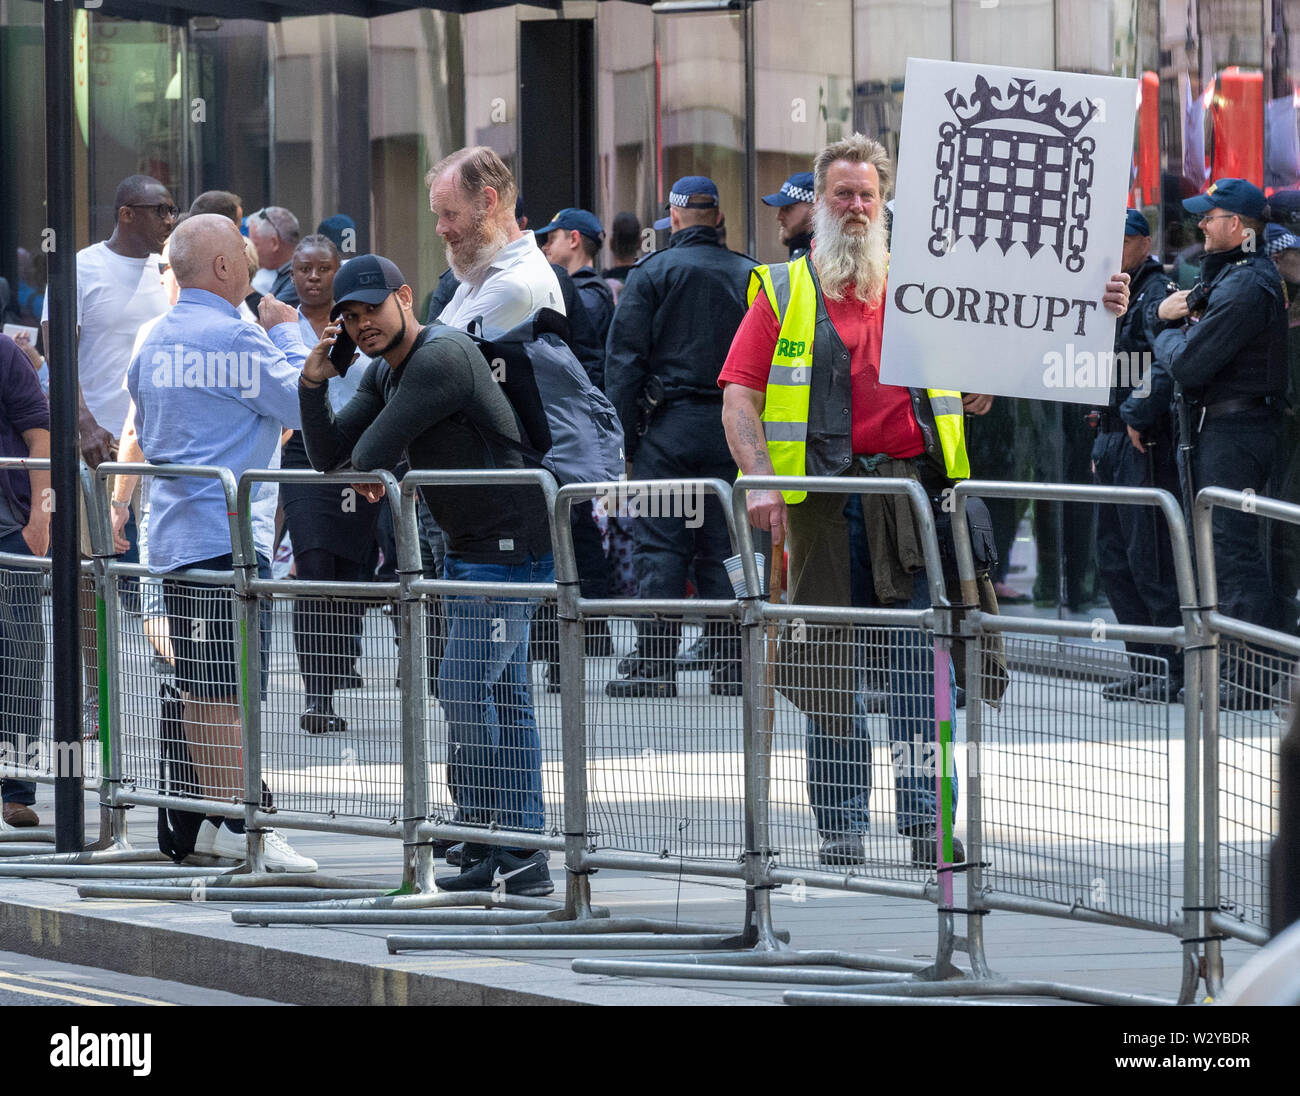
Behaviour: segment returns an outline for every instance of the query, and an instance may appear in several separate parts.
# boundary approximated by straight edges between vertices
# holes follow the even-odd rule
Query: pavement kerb
[[[235,925],[229,918],[230,906],[213,903],[99,901],[78,899],[74,885],[31,879],[0,879],[0,950],[304,1005],[535,1005],[614,1004],[739,1005],[764,1003],[713,992],[649,984],[643,981],[576,974],[552,952],[547,965],[512,955],[487,952],[431,952],[389,956],[382,937],[344,927],[277,926],[268,928]]]

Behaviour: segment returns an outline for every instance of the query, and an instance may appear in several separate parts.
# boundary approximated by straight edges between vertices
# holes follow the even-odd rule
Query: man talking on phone
[[[331,325],[308,358],[298,385],[304,440],[311,465],[324,472],[349,466],[361,471],[392,469],[404,458],[412,469],[522,469],[515,413],[477,345],[463,332],[445,325],[426,329],[414,319],[412,290],[394,263],[374,254],[352,258],[335,277]],[[467,824],[540,832],[544,824],[540,744],[528,680],[529,624],[536,606],[523,598],[452,597],[448,599],[449,635],[438,673],[437,695],[449,723],[449,747],[458,748],[454,795]],[[420,492],[447,540],[446,579],[495,583],[550,582],[554,575],[548,520],[542,497],[535,487],[430,486]],[[507,848],[467,842],[458,876],[441,876],[436,883],[443,890],[490,890],[503,881],[508,893],[538,897],[554,891],[544,853],[532,848]],[[352,399],[336,413],[328,403],[326,381],[348,365],[355,348],[373,358]]]

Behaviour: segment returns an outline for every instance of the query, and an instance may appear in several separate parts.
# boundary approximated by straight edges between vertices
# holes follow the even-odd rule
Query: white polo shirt
[[[124,383],[136,336],[141,325],[169,311],[169,301],[160,276],[161,255],[153,254],[144,259],[120,256],[101,241],[76,253],[77,298],[77,322],[81,329],[77,352],[79,381],[86,405],[96,422],[116,439],[120,435],[130,402]],[[41,320],[48,320],[48,292]]]
[[[565,309],[558,280],[545,255],[538,247],[533,232],[524,232],[520,238],[502,248],[494,258],[483,281],[477,287],[463,281],[439,317],[440,322],[466,331],[475,320],[482,321],[482,334],[488,338],[498,337],[527,320],[542,308],[550,308],[564,315]]]

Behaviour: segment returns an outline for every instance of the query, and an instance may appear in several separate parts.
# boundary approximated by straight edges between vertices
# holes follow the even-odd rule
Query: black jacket
[[[1248,253],[1239,247],[1228,251],[1207,253],[1203,261],[1201,281],[1210,294],[1202,319],[1183,327],[1180,322],[1168,323],[1152,316],[1153,347],[1191,402],[1206,406],[1228,400],[1252,397],[1284,397],[1287,389],[1286,343],[1287,333],[1286,306],[1282,281],[1271,260],[1258,251]]]
[[[604,278],[593,268],[589,266],[580,269],[572,275],[572,281],[581,299],[601,347],[601,354],[603,360],[604,348],[615,307],[613,291]]]
[[[605,366],[606,392],[620,415],[630,455],[637,436],[638,399],[649,376],[662,380],[666,401],[688,397],[722,400],[716,382],[736,331],[747,309],[746,296],[749,274],[757,262],[719,246],[715,228],[694,226],[673,233],[666,248],[651,254],[636,265],[621,292],[607,340]]]
[[[1115,338],[1116,366],[1115,381],[1110,393],[1109,410],[1126,424],[1140,431],[1164,436],[1172,433],[1170,411],[1173,395],[1173,380],[1164,363],[1159,362],[1152,351],[1148,331],[1161,302],[1178,288],[1176,283],[1165,274],[1162,264],[1153,256],[1149,256],[1131,278],[1129,310],[1117,321]]]

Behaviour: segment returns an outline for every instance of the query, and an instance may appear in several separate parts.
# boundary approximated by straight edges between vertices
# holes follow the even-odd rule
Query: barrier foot
[[[110,865],[115,864],[138,864],[149,863],[166,865],[171,863],[167,858],[155,850],[134,849],[115,846],[110,848],[72,853],[54,853],[43,847],[40,852],[20,858],[11,856],[0,862],[0,867],[23,865],[40,866],[88,864]],[[174,875],[178,869],[172,864],[171,870]]]
[[[429,908],[412,905],[366,906],[371,899],[315,903],[284,909],[270,907],[238,908],[230,912],[233,923],[267,927],[271,925],[398,925],[427,926],[454,925],[530,925],[543,921],[565,921],[564,911],[542,906],[513,904],[540,902],[536,899],[508,898],[509,906],[493,903],[501,908],[474,910]],[[608,910],[598,909],[592,915],[597,918],[608,916]]]
[[[769,967],[706,962],[707,956],[673,956],[661,961],[653,959],[576,959],[571,968],[577,973],[633,977],[702,979],[744,982],[771,982],[839,986],[855,986],[872,983],[900,983],[913,978],[911,973],[833,970],[796,966]],[[683,963],[674,960],[689,958],[691,962]]]
[[[970,980],[942,983],[910,982],[878,991],[874,987],[864,986],[842,993],[825,995],[813,993],[798,994],[800,998],[828,996],[845,1000],[825,1001],[791,1000],[794,994],[786,994],[784,1000],[789,1004],[840,1003],[849,1005],[911,1002],[916,1000],[937,1001],[947,998],[1026,997],[1048,997],[1088,1004],[1126,1006],[1172,1006],[1173,1000],[1146,995],[1118,992],[1047,981],[994,979],[990,980]],[[878,999],[882,993],[888,999],[883,1002]]]
[[[42,826],[17,828],[11,826],[0,830],[0,855],[7,855],[5,845],[9,843],[34,842],[44,842],[53,843],[55,839],[53,827]]]
[[[529,950],[585,948],[634,949],[680,949],[685,948],[734,947],[740,940],[733,932],[724,934],[663,934],[652,932],[623,932],[610,934],[574,931],[575,925],[564,925],[564,934],[548,935],[534,931],[511,934],[501,931],[511,926],[492,927],[486,930],[486,935],[448,934],[417,936],[393,935],[386,938],[389,954],[407,950]]]
[[[176,877],[176,865],[87,862],[89,863],[0,863],[0,878],[84,879],[169,881]],[[210,881],[221,876],[223,868],[194,868],[189,877],[190,881],[201,877]]]
[[[158,901],[257,902],[310,902],[318,899],[319,894],[312,888],[289,885],[279,886],[252,886],[242,887],[217,885],[221,877],[195,876],[183,885],[158,885],[152,881],[143,883],[89,884],[78,887],[78,895],[82,898],[136,899]],[[331,892],[339,897],[356,898],[382,895],[384,891],[377,889],[336,889]]]

